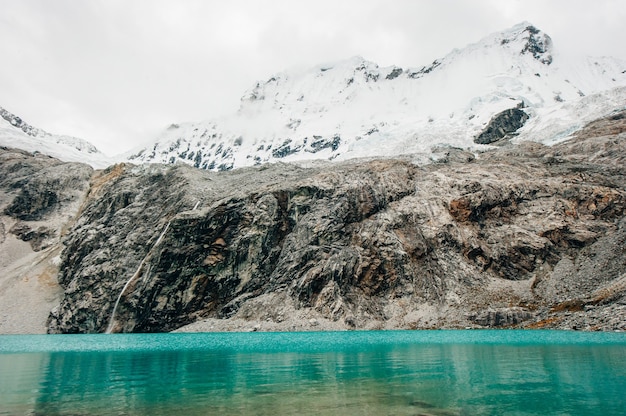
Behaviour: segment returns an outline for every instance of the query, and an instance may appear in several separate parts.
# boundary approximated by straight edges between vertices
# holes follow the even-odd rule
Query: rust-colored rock
[[[466,198],[461,198],[450,201],[449,207],[449,211],[453,218],[457,221],[461,222],[465,222],[469,221],[472,214],[472,211],[470,207],[470,201]]]

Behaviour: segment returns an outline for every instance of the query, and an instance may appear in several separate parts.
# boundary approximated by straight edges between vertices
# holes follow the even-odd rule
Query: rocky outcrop
[[[60,241],[68,225],[78,213],[88,191],[92,168],[78,163],[63,163],[56,159],[39,154],[35,155],[20,150],[0,148],[0,333],[41,333],[46,331],[46,324],[50,309],[59,304],[63,292],[57,282],[58,266],[58,256],[62,247]]]
[[[521,128],[529,118],[528,114],[519,108],[512,108],[497,114],[493,117],[485,128],[474,140],[475,143],[480,144],[491,144],[507,137]]]
[[[526,43],[521,52],[523,54],[532,54],[533,58],[546,65],[551,65],[553,58],[551,54],[552,50],[552,39],[546,34],[542,32],[530,24],[523,32],[525,35]]]
[[[528,310],[518,307],[511,308],[504,308],[495,310],[489,309],[467,315],[469,320],[483,327],[506,327],[521,323],[532,318],[533,314]]]
[[[25,122],[19,117],[11,113],[4,108],[0,107],[0,116],[14,127],[21,130],[25,133],[31,136],[35,137],[45,135],[45,132],[37,128],[32,126]]]
[[[0,288],[0,329],[4,332],[42,331],[47,311],[49,333],[251,330],[287,330],[502,327],[626,330],[626,177],[623,169],[626,133],[621,112],[591,124],[569,141],[550,147],[534,143],[509,144],[476,156],[449,146],[437,150],[437,163],[420,166],[408,158],[322,163],[306,168],[282,163],[216,173],[181,165],[116,165],[101,171],[11,149],[0,150]]]
[[[262,330],[478,327],[549,327],[593,329],[623,329],[625,319],[605,320],[608,313],[626,318],[623,278],[624,272],[626,185],[621,167],[624,133],[614,126],[621,118],[605,119],[608,136],[584,135],[551,148],[531,143],[505,146],[474,159],[452,149],[438,163],[419,167],[408,159],[357,161],[306,168],[281,164],[214,173],[179,165],[118,165],[95,175],[85,207],[66,239],[58,278],[65,291],[64,300],[50,315],[49,332],[100,332],[104,331],[149,332],[180,330]]]
[[[0,208],[6,221],[12,223],[9,232],[24,241],[30,241],[36,251],[58,241],[61,232],[60,227],[78,211],[78,207],[89,188],[89,180],[93,171],[91,167],[77,163],[64,163],[50,157],[41,155],[34,156],[27,152],[12,149],[0,148],[0,189],[2,196],[0,200]]]
[[[409,258],[420,254],[419,239],[413,236],[404,237],[415,247],[410,254],[402,252],[392,224],[370,224],[369,219],[386,210],[387,206],[414,193],[413,177],[419,169],[410,163],[391,161],[351,166],[346,170],[328,169],[307,170],[288,166],[235,172],[231,175],[213,175],[185,167],[149,166],[155,173],[125,171],[92,205],[88,206],[69,240],[60,280],[69,287],[68,294],[84,299],[86,288],[116,294],[136,269],[141,268],[140,276],[124,298],[115,319],[127,331],[156,331],[171,330],[204,316],[229,317],[236,313],[244,301],[265,293],[286,292],[299,308],[330,308],[337,320],[349,312],[348,306],[343,307],[344,297],[367,308],[376,308],[365,298],[403,290],[403,278],[416,272]],[[90,302],[102,302],[95,313],[84,314],[71,297],[62,304],[53,327],[66,331],[100,331],[108,322],[115,297],[98,296]],[[161,201],[164,190],[177,189],[169,201]],[[397,282],[383,278],[383,273],[398,274]],[[161,244],[154,250],[155,241],[167,225]],[[234,183],[251,184],[236,192],[232,191]],[[112,250],[117,247],[125,254],[122,261]],[[433,289],[431,284],[424,284],[426,297]],[[387,229],[383,235],[376,235],[380,225]],[[144,214],[147,206],[153,206],[150,215]],[[139,189],[140,195],[128,193]]]

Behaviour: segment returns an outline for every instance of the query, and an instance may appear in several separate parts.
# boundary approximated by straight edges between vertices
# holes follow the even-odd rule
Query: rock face
[[[32,126],[25,122],[19,117],[11,113],[4,108],[0,107],[0,116],[8,122],[13,126],[21,130],[25,133],[31,136],[40,136],[46,133],[41,130]]]
[[[39,251],[57,242],[61,233],[61,226],[78,211],[78,207],[89,188],[89,180],[93,171],[91,167],[76,163],[64,163],[47,156],[34,156],[26,152],[4,148],[0,148],[1,157],[0,162],[0,205],[3,222],[9,233],[23,241],[30,242],[33,251]]]
[[[311,168],[280,164],[215,173],[180,165],[117,165],[94,175],[84,208],[64,241],[59,280],[65,292],[62,302],[50,315],[48,332],[151,332],[181,330],[255,330],[505,327],[509,326],[596,329],[626,329],[626,219],[626,180],[623,170],[625,134],[621,114],[598,121],[572,140],[552,147],[531,143],[505,146],[477,157],[446,157],[436,164],[419,166],[407,158],[320,164]],[[28,216],[46,208],[46,197],[31,206],[16,202]]]
[[[526,36],[527,41],[521,52],[523,54],[530,54],[540,62],[546,65],[550,65],[554,59],[551,54],[552,50],[552,39],[546,34],[542,32],[532,25],[528,25],[523,32]]]
[[[60,241],[67,225],[78,212],[90,187],[89,182],[93,171],[91,167],[76,163],[63,163],[53,158],[12,149],[0,148],[0,333],[34,333],[46,331],[46,322],[50,309],[59,304],[62,293],[56,279],[58,272],[58,255],[62,248]]]
[[[474,140],[475,143],[480,144],[490,144],[498,141],[515,132],[521,128],[528,119],[530,117],[524,111],[518,108],[512,108],[499,113],[492,118],[487,126]]]

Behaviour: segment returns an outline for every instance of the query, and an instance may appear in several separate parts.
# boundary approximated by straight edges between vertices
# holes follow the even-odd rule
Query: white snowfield
[[[473,142],[495,114],[520,105],[530,118],[514,140],[534,140],[549,144],[565,139],[589,120],[626,106],[626,62],[611,58],[567,57],[559,55],[549,36],[525,22],[503,32],[494,34],[421,68],[382,67],[358,57],[296,73],[281,73],[257,84],[242,96],[240,110],[230,117],[171,126],[158,137],[153,146],[132,152],[128,157],[135,162],[188,163],[202,168],[222,170],[276,161],[292,162],[315,159],[338,160],[361,157],[392,156],[402,154],[430,154],[433,146],[446,145],[477,151],[486,148]]]
[[[176,163],[186,163],[204,169],[223,170],[272,162],[298,162],[312,160],[342,160],[354,158],[419,154],[421,160],[428,160],[434,147],[445,145],[479,152],[489,146],[474,144],[474,139],[497,113],[518,106],[530,116],[513,141],[532,140],[550,144],[564,140],[588,121],[626,107],[626,62],[608,57],[597,58],[562,56],[547,35],[525,21],[508,30],[490,35],[478,42],[456,50],[426,66],[415,68],[381,67],[360,57],[320,66],[301,72],[279,73],[255,85],[242,96],[240,110],[231,116],[193,123],[173,124],[157,137],[153,145],[113,158],[117,161]],[[38,142],[33,138],[23,146],[67,160],[81,159],[95,166],[113,161],[95,158],[72,146],[68,150]],[[0,145],[5,145],[6,139],[0,139]]]
[[[63,161],[88,163],[95,168],[104,168],[114,163],[114,159],[107,156],[90,143],[80,138],[62,135],[55,135],[33,127],[25,123],[18,117],[0,107],[0,146],[16,148],[35,153],[35,152],[55,157]]]

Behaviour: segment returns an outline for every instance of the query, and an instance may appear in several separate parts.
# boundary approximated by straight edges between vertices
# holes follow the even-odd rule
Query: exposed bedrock
[[[60,241],[67,229],[67,225],[73,221],[85,199],[93,169],[89,166],[77,163],[66,163],[41,154],[33,154],[19,150],[0,147],[0,334],[41,333],[46,331],[46,323],[50,310],[59,303],[63,292],[57,282],[58,266],[58,255],[62,247]]]
[[[528,114],[519,108],[511,108],[495,115],[490,121],[483,131],[474,139],[474,142],[478,144],[491,144],[507,137],[513,134],[522,127],[529,118]]]
[[[144,332],[195,330],[492,327],[518,326],[620,329],[626,321],[626,307],[620,280],[626,271],[624,233],[625,183],[622,171],[624,132],[613,132],[608,136],[583,136],[551,148],[531,143],[504,147],[474,159],[468,158],[420,167],[407,160],[355,161],[307,169],[281,164],[217,173],[202,171],[184,166],[146,165],[116,165],[94,178],[87,203],[65,241],[59,279],[65,290],[64,300],[50,315],[49,332],[103,332],[109,325],[113,331]],[[602,289],[612,294],[597,301]],[[622,320],[606,320],[609,312]],[[112,316],[117,297],[120,303]]]

